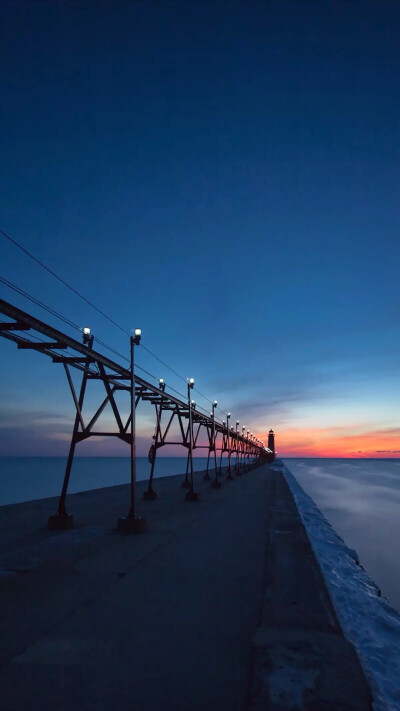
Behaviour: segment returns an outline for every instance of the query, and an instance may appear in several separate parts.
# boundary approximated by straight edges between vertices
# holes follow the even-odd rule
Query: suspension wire
[[[33,303],[59,319],[66,324],[80,332],[83,330],[80,327],[69,319],[45,304],[38,299],[0,275],[0,282],[9,288],[18,293]],[[131,361],[127,357],[100,339],[96,337],[95,341],[113,353],[129,363]],[[155,380],[158,378],[138,364],[135,364],[137,368],[144,372]]]
[[[186,383],[187,381],[188,380],[178,373],[171,367],[151,351],[145,346],[141,344],[142,347],[153,357],[163,365],[166,367],[179,378],[184,382]]]
[[[52,270],[52,269],[47,266],[40,260],[33,255],[30,251],[25,248],[18,242],[2,230],[0,228],[0,233],[8,240],[16,246],[59,281],[71,291],[82,299],[99,313],[123,332],[128,335],[131,335],[126,330],[93,303]]]
[[[0,280],[4,285],[23,296],[33,303],[39,306],[45,310],[49,313],[55,316],[71,327],[79,331],[81,330],[79,326],[66,317],[65,317],[46,305],[38,299],[34,297],[24,290],[6,279],[0,275]]]
[[[53,270],[36,257],[26,248],[0,228],[0,234],[44,269],[76,295],[89,305],[126,335],[131,336],[131,333],[124,328],[93,303],[61,277]],[[75,329],[81,330],[81,328],[68,319],[62,316],[50,308],[46,306],[17,287],[13,286],[10,282],[0,277],[1,281],[8,286],[62,320]],[[154,358],[167,368],[177,377],[186,383],[186,379],[144,345],[140,345]],[[97,338],[96,340],[108,349],[128,361],[128,359]],[[212,401],[195,388],[199,395],[212,404]],[[137,366],[138,367],[156,380],[157,378],[141,367]],[[225,415],[228,414],[220,408],[217,408]]]

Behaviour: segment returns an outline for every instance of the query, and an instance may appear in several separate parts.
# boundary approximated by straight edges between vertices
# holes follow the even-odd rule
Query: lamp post
[[[233,480],[233,477],[231,471],[231,446],[232,440],[231,435],[231,431],[233,427],[229,428],[229,421],[231,414],[227,412],[227,435],[228,457],[228,467],[227,480]]]
[[[136,476],[136,443],[135,420],[135,385],[134,362],[134,349],[135,345],[139,346],[141,338],[141,329],[135,329],[134,336],[130,336],[130,364],[131,376],[130,399],[130,413],[131,427],[130,450],[131,479],[130,484],[130,509],[127,517],[118,519],[118,530],[125,533],[138,533],[143,531],[145,526],[145,520],[141,517],[135,517],[135,498]]]
[[[221,483],[218,478],[217,454],[216,449],[216,440],[215,415],[215,410],[217,406],[217,399],[212,404],[212,411],[211,415],[212,419],[212,450],[214,453],[214,479],[212,483],[212,488],[221,488]]]
[[[217,467],[217,458],[215,454],[215,461],[216,465],[215,470],[215,477],[214,481],[212,485],[215,488],[221,488],[222,484],[220,480],[218,478],[218,474],[222,475],[221,463],[222,465],[222,458],[224,449],[225,433],[224,428],[225,430],[225,421],[223,421],[222,424],[223,429],[222,432],[222,439],[220,459],[219,463],[219,467]],[[216,447],[216,440],[215,442],[215,449]]]
[[[220,457],[219,463],[219,467],[218,471],[221,476],[222,474],[222,466],[223,452],[225,451],[224,447],[225,443],[225,428],[226,424],[225,419],[222,423],[222,439]]]
[[[217,399],[212,404],[212,411],[210,415],[212,421],[211,432],[211,437],[209,434],[209,448],[208,452],[206,472],[203,478],[205,481],[209,481],[211,478],[209,474],[209,464],[211,452],[214,452],[215,472],[217,468],[216,452],[215,431],[215,409],[217,406]]]
[[[198,494],[194,490],[194,483],[193,460],[193,448],[194,444],[193,439],[194,439],[193,432],[193,404],[195,407],[195,403],[191,399],[191,391],[194,386],[194,379],[190,378],[188,382],[187,394],[188,396],[189,424],[189,441],[188,462],[190,465],[190,479],[189,490],[185,497],[187,501],[198,501]]]
[[[182,488],[186,488],[190,489],[189,471],[191,459],[191,455],[190,444],[192,438],[191,417],[191,411],[192,403],[191,398],[190,391],[194,386],[194,379],[190,378],[188,381],[187,397],[188,403],[188,427],[186,441],[186,445],[188,450],[187,455],[186,467],[185,476],[181,486]]]
[[[241,445],[241,459],[240,472],[241,474],[244,470],[244,466],[245,462],[244,461],[245,441],[245,426],[242,426]]]
[[[240,445],[239,438],[238,426],[240,425],[239,421],[236,421],[236,464],[235,469],[237,477],[240,473],[240,468],[239,464],[240,460],[240,456],[239,445]]]

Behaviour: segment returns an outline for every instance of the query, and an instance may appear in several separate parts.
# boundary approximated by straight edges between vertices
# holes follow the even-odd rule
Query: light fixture
[[[134,336],[133,340],[134,344],[138,345],[140,344],[141,336],[141,329],[137,328],[134,331]]]
[[[90,339],[90,334],[91,330],[89,327],[85,327],[81,330],[83,330],[83,342],[84,344],[88,344]]]
[[[190,378],[188,384],[190,388],[193,388],[194,384],[194,378]]]
[[[239,420],[237,420],[236,423],[236,425],[239,425]]]
[[[213,404],[214,407],[217,407],[217,400],[215,400]]]
[[[227,417],[230,418],[231,414],[232,413],[227,413]]]

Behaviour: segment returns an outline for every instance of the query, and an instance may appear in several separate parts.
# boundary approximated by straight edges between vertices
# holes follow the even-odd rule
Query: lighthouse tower
[[[275,457],[275,444],[274,433],[272,429],[269,431],[268,438],[268,448],[272,451],[273,455],[273,460]]]

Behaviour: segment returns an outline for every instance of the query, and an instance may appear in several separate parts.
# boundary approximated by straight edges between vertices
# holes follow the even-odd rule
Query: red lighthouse
[[[274,433],[272,429],[269,431],[268,438],[268,449],[270,449],[272,451],[273,455],[272,459],[274,459],[275,455],[275,444]]]

